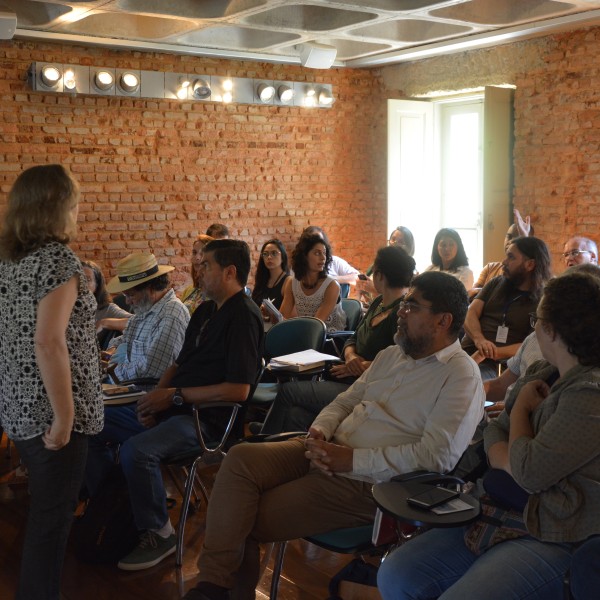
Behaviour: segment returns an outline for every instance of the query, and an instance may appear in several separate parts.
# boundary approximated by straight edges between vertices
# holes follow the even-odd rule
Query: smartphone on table
[[[459,492],[440,487],[432,486],[427,486],[427,489],[418,493],[411,497],[407,498],[407,503],[414,507],[429,509],[440,505],[459,496]]]

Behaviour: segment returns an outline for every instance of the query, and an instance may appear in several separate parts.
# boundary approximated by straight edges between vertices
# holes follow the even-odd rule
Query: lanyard
[[[506,319],[508,311],[511,305],[526,294],[527,293],[523,292],[518,295],[511,300],[507,300],[504,307],[503,311],[502,322],[502,326],[506,326]]]

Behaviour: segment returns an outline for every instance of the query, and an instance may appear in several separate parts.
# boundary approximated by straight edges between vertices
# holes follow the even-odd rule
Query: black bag
[[[75,519],[72,528],[72,540],[77,558],[87,563],[96,564],[112,564],[116,563],[134,549],[139,539],[139,534],[135,525],[130,503],[126,481],[119,465],[115,466],[96,495],[89,499],[83,514]]]

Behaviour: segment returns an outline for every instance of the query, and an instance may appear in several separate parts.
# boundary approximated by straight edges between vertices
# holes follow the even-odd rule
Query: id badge
[[[498,327],[495,341],[498,343],[506,343],[507,341],[509,329],[507,326],[502,325]]]

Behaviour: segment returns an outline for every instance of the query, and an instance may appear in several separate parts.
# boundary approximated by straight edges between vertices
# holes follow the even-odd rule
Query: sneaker
[[[170,555],[174,553],[176,549],[176,536],[173,532],[169,537],[165,538],[152,531],[148,531],[141,535],[139,544],[135,549],[118,563],[118,568],[131,571],[147,569],[154,566]]]

